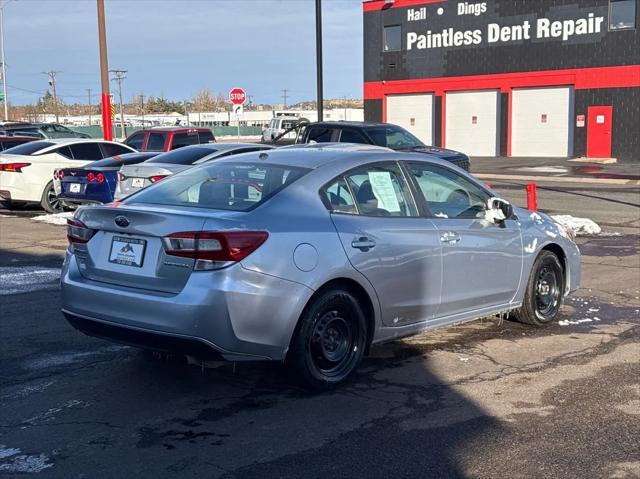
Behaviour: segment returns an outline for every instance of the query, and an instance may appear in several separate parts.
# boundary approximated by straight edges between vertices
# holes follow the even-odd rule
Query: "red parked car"
[[[129,146],[141,152],[152,151],[163,152],[170,151],[185,146],[197,144],[216,142],[215,138],[211,130],[207,128],[191,128],[177,127],[156,128],[138,131],[128,136],[124,143]]]
[[[4,136],[0,136],[0,153],[8,149],[19,145],[40,139],[36,137]]]

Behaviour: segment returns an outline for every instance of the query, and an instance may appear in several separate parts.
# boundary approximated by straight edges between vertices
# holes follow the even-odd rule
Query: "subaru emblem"
[[[114,220],[116,225],[121,227],[124,228],[128,226],[129,226],[130,223],[128,219],[124,216],[119,215],[121,216],[116,216],[115,220]]]

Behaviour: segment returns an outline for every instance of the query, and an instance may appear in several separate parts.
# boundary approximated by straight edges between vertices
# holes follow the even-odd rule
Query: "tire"
[[[49,213],[60,213],[64,211],[64,206],[62,201],[57,199],[53,185],[53,182],[49,182],[45,188],[41,200],[41,205],[43,209]]]
[[[306,307],[297,325],[286,361],[287,365],[297,381],[305,387],[315,390],[326,390],[343,382],[358,366],[364,354],[367,340],[367,326],[363,311],[355,297],[347,291],[334,288],[321,294]]]
[[[528,282],[522,306],[514,312],[515,318],[520,322],[540,327],[549,324],[556,318],[563,301],[565,282],[563,268],[557,256],[552,252],[543,250],[535,260]]]

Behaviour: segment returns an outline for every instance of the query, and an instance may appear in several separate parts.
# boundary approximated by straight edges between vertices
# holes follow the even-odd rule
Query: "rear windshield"
[[[34,141],[16,146],[8,149],[3,152],[4,154],[27,155],[31,155],[37,152],[46,148],[54,145],[54,143],[45,141]]]
[[[149,153],[129,153],[121,155],[117,155],[93,162],[85,166],[88,168],[96,168],[113,167],[140,163],[154,157],[158,154],[151,152]]]
[[[309,170],[302,168],[261,163],[257,164],[243,163],[218,162],[196,167],[168,178],[126,199],[124,203],[138,203],[181,206],[189,206],[221,210],[248,211],[256,207],[305,174]]]
[[[215,153],[216,149],[196,147],[186,147],[173,151],[161,154],[152,159],[147,163],[161,163],[168,164],[191,165],[196,161],[208,155]]]

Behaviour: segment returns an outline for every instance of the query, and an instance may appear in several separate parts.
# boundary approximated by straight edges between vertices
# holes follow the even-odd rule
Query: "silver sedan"
[[[273,150],[241,155],[195,167],[130,196],[117,206],[80,207],[68,224],[69,247],[62,272],[62,311],[72,325],[84,333],[155,350],[169,351],[202,359],[284,361],[308,387],[321,388],[342,382],[356,367],[372,345],[449,324],[507,313],[528,324],[541,327],[555,319],[564,297],[580,285],[580,254],[571,233],[546,215],[515,208],[469,174],[445,161],[422,154],[395,153],[383,148],[342,144],[302,149]]]

